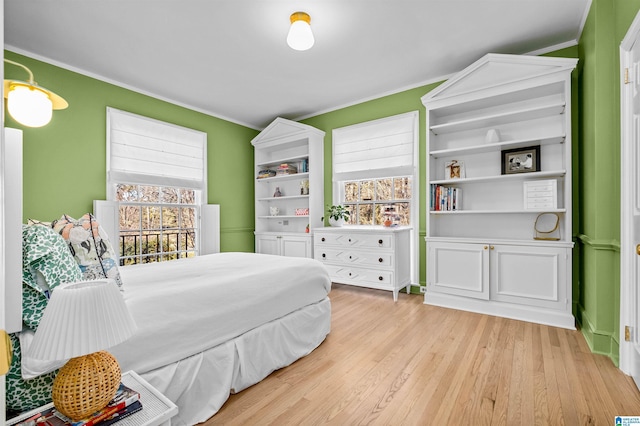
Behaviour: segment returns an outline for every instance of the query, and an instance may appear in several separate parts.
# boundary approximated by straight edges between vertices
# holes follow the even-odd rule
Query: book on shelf
[[[430,193],[430,211],[457,211],[462,209],[462,199],[461,188],[444,186],[443,185],[431,184]]]
[[[79,420],[72,420],[61,413],[54,407],[49,408],[28,418],[17,423],[17,426],[37,425],[56,426],[105,426],[132,414],[142,408],[139,392],[132,389],[121,383],[114,397],[106,407],[98,411],[87,418]]]

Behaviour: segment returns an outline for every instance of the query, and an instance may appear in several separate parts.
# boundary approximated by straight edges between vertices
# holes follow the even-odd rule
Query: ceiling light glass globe
[[[314,39],[313,34],[311,28],[309,24],[303,20],[299,20],[292,23],[287,37],[287,43],[292,49],[302,51],[310,49],[314,43]]]
[[[42,91],[35,88],[22,85],[16,85],[11,88],[7,96],[7,107],[10,114],[17,122],[25,126],[32,127],[40,127],[49,123],[52,117],[53,104],[49,97]]]

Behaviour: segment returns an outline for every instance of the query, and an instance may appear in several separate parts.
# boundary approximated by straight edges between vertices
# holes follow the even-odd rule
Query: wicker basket
[[[115,396],[121,380],[121,370],[115,358],[109,352],[101,351],[83,356],[70,359],[60,370],[55,379],[52,390],[52,398],[55,406],[61,413],[74,420],[80,420],[86,418],[97,411],[105,407]]]

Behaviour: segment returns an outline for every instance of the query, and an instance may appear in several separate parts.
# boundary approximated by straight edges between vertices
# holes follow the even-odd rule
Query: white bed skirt
[[[323,300],[295,311],[277,320],[272,321],[247,332],[230,341],[172,364],[141,374],[141,376],[179,406],[179,414],[170,420],[172,425],[192,425],[207,420],[216,413],[232,393],[237,393],[260,381],[274,371],[289,365],[298,359],[308,354],[322,343],[330,331],[331,311],[330,301],[328,297]]]

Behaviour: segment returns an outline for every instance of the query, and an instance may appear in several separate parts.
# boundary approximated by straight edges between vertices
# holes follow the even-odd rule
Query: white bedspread
[[[324,266],[313,259],[276,256],[248,253],[221,253],[174,261],[121,267],[120,271],[124,286],[124,298],[138,326],[138,330],[132,338],[110,350],[116,357],[123,371],[132,370],[142,373],[164,366],[221,344],[261,325],[282,317],[303,307],[325,299],[330,290],[331,282]]]

